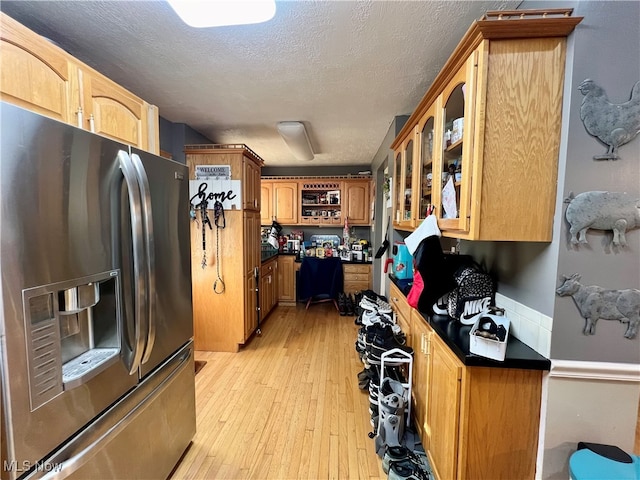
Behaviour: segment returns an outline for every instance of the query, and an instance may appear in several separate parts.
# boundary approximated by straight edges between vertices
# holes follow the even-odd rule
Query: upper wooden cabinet
[[[84,66],[79,66],[78,70],[82,87],[83,97],[81,103],[84,118],[82,127],[124,143],[136,146],[144,150],[159,154],[158,129],[158,109],[139,98],[94,70]]]
[[[159,153],[159,120],[157,108],[144,101],[6,15],[0,12],[0,37],[2,53],[0,57],[0,93],[2,100],[73,125],[114,139],[153,153]]]
[[[293,224],[298,223],[298,186],[297,182],[287,181],[273,181],[273,216],[278,223],[287,224]]]
[[[298,196],[298,183],[295,181],[262,180],[261,185],[261,225],[268,225],[275,221],[281,224],[295,224],[299,223],[298,210],[299,201]]]
[[[349,225],[370,225],[372,201],[370,190],[370,182],[368,179],[362,180],[359,179],[355,180],[344,180],[342,191],[343,215],[348,219]]]
[[[415,162],[416,166],[415,183],[414,189],[416,197],[413,202],[415,206],[413,207],[416,212],[414,216],[417,220],[417,227],[425,217],[429,208],[433,206],[433,193],[435,186],[439,185],[438,177],[434,177],[434,164],[435,152],[441,148],[441,136],[436,136],[435,131],[436,123],[441,121],[437,114],[441,109],[436,108],[438,105],[434,105],[424,113],[417,126],[416,131],[417,156]]]
[[[415,226],[414,211],[414,187],[413,183],[415,132],[415,127],[407,136],[400,145],[396,147],[395,155],[394,176],[394,186],[396,189],[396,199],[394,207],[394,227],[401,229],[410,229]]]
[[[261,211],[261,169],[262,161],[259,162],[247,161],[243,164],[243,186],[244,186],[242,195],[243,201],[243,208],[247,210],[256,211]],[[252,154],[256,157],[258,155]]]
[[[76,114],[80,106],[77,65],[72,61],[68,54],[1,12],[0,13],[0,39],[1,43],[0,68],[0,92],[2,100],[67,123],[77,124]]]
[[[273,199],[273,182],[269,181],[262,180],[260,185],[261,199],[261,225],[269,225],[274,220]]]
[[[394,227],[410,231],[417,227],[424,216],[424,205],[429,201],[434,205],[439,227],[445,236],[473,240],[508,241],[551,241],[556,190],[562,108],[566,37],[583,18],[570,16],[571,10],[489,12],[482,20],[474,22],[392,145],[396,160],[406,164],[394,167],[394,187],[399,188],[394,197]],[[411,171],[407,164],[407,147],[412,141],[417,143]],[[408,195],[407,174],[418,175]],[[433,117],[433,129],[426,126]],[[432,131],[433,142],[428,141]]]
[[[343,225],[346,217],[351,226],[370,225],[372,204],[371,191],[371,179],[367,177],[300,177],[264,177],[261,183],[261,196],[262,200],[261,217],[262,225],[268,225],[274,220],[283,225]]]

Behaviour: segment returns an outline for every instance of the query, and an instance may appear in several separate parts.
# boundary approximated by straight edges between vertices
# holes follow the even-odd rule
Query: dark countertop
[[[425,322],[427,322],[465,366],[480,367],[511,368],[538,370],[549,370],[552,362],[513,336],[509,337],[504,361],[498,361],[470,353],[469,348],[470,339],[469,332],[472,327],[464,325],[448,316],[440,315],[430,316],[420,311]],[[392,282],[397,285],[397,280],[390,276]]]
[[[261,254],[261,263],[264,263],[278,256],[278,252],[279,251],[276,250],[272,251],[262,251]]]
[[[302,260],[299,257],[297,253],[291,252],[283,252],[273,251],[261,251],[261,262],[264,263],[273,258],[279,255],[286,256],[296,256],[295,263],[301,263]],[[341,264],[357,264],[370,265],[374,262],[370,261],[368,262],[356,261],[347,261],[343,260]]]

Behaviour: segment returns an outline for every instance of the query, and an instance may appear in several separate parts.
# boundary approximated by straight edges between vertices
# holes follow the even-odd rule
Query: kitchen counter
[[[272,251],[262,251],[261,254],[261,263],[264,263],[273,258],[277,257],[279,253],[278,253],[277,249]]]
[[[510,334],[504,361],[497,361],[470,353],[469,348],[470,339],[469,334],[472,326],[464,325],[448,316],[444,315],[434,315],[430,316],[420,311],[423,318],[440,337],[465,366],[480,367],[511,368],[535,370],[549,370],[552,362]],[[391,281],[398,286],[398,281],[390,276]]]

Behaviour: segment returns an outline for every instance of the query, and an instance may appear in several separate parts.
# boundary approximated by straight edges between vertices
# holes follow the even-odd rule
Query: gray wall
[[[585,17],[570,37],[568,44],[563,113],[563,124],[553,241],[549,243],[461,242],[461,250],[484,262],[497,276],[499,293],[553,318],[551,357],[556,359],[616,362],[640,362],[639,339],[629,340],[623,338],[625,326],[616,321],[599,321],[595,336],[581,334],[584,322],[570,297],[556,297],[555,290],[564,274],[580,273],[584,283],[609,288],[640,288],[640,230],[633,230],[627,234],[628,248],[612,248],[610,232],[588,231],[589,245],[576,248],[569,243],[568,225],[564,217],[566,205],[563,201],[571,191],[575,194],[592,190],[602,190],[632,193],[640,198],[640,137],[620,148],[621,161],[594,161],[591,157],[606,152],[605,147],[587,133],[580,118],[580,108],[583,97],[577,87],[585,78],[591,78],[604,88],[613,104],[629,100],[632,86],[640,79],[640,2],[566,2],[562,7],[574,7],[574,15]],[[558,5],[552,2],[524,2],[520,8],[552,8]]]
[[[184,145],[193,144],[209,144],[214,143],[206,137],[195,130],[186,124],[182,123],[173,123],[160,116],[159,128],[160,144],[161,150],[171,153],[173,160],[186,164],[186,158],[184,152]]]
[[[612,103],[623,103],[629,100],[632,87],[640,78],[640,1],[625,2],[580,2],[576,4],[574,14],[586,17],[575,32],[573,42],[572,75],[566,79],[570,83],[569,118],[565,174],[562,197],[594,190],[630,193],[640,200],[640,136],[620,148],[618,161],[595,161],[592,157],[606,152],[606,147],[587,133],[580,118],[580,108],[583,98],[577,87],[585,78],[591,78],[604,89]],[[587,235],[589,243],[576,248],[569,243],[568,222],[562,221],[557,276],[580,273],[584,284],[601,286],[608,289],[640,288],[640,230],[636,229],[627,233],[628,246],[624,248],[613,247],[611,232],[590,230]],[[553,358],[610,362],[640,363],[640,335],[632,340],[622,338],[626,326],[616,321],[599,320],[595,336],[586,336],[581,333],[584,323],[571,299],[556,297],[551,352]],[[634,114],[636,122],[640,122],[640,106],[636,106]]]
[[[402,115],[394,117],[382,142],[372,161],[372,170],[376,187],[375,210],[375,217],[373,223],[373,228],[372,237],[374,248],[374,254],[382,244],[387,234],[391,242],[392,237],[392,228],[389,221],[391,214],[391,207],[387,208],[382,185],[384,181],[384,171],[387,166],[393,164],[393,151],[389,148],[408,119],[410,115]],[[388,276],[383,276],[384,261],[390,256],[390,247],[385,255],[380,259],[374,260],[373,269],[373,283],[374,291],[380,294],[388,295],[389,289],[389,280]]]

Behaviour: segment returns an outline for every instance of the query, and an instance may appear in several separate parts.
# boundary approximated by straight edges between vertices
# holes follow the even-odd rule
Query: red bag
[[[410,306],[414,308],[418,308],[418,302],[423,291],[424,285],[422,278],[418,270],[414,268],[413,282],[412,286],[407,297],[407,301]]]

